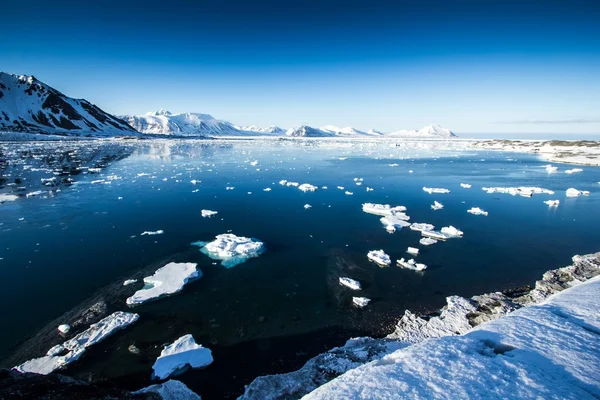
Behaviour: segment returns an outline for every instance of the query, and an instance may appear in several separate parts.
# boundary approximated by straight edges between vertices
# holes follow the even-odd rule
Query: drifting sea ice
[[[305,208],[303,209],[309,209],[313,207],[309,204],[305,204],[303,207]]]
[[[566,190],[566,196],[569,197],[577,197],[581,195],[585,195],[586,196],[590,194],[590,192],[588,191],[584,191],[578,190],[574,188],[570,188]]]
[[[360,308],[364,308],[365,307],[370,303],[371,299],[364,297],[353,297],[353,303],[356,307]]]
[[[384,204],[364,203],[362,207],[363,212],[376,215],[383,216],[388,216],[397,214],[406,211],[406,207],[400,206],[393,207],[388,204]]]
[[[389,256],[382,250],[372,250],[374,251],[369,251],[367,255],[368,259],[382,266],[388,266],[391,264],[391,260]]]
[[[426,237],[424,237],[420,239],[419,243],[422,245],[427,246],[432,245],[437,243],[438,241],[434,239]]]
[[[554,166],[550,165],[546,165],[545,168],[548,173],[553,173],[558,171],[558,168]]]
[[[350,278],[346,277],[340,277],[339,280],[340,285],[345,286],[353,290],[361,290],[362,288],[360,282]]]
[[[414,247],[408,247],[406,252],[410,254],[415,256],[419,254],[419,249]]]
[[[481,209],[482,208],[477,207],[473,207],[470,209],[466,211],[474,215],[480,215],[487,216],[488,214],[488,212]]]
[[[438,231],[434,231],[422,230],[421,233],[423,237],[431,238],[437,240],[446,240],[450,237],[444,233]]]
[[[348,195],[353,195],[353,192],[347,191],[345,191],[345,194]]]
[[[65,334],[69,332],[71,328],[69,324],[62,324],[57,327],[59,328],[57,328],[60,333]]]
[[[583,169],[579,168],[572,168],[574,169],[565,170],[566,175],[567,174],[571,174],[576,173],[583,172]]]
[[[123,282],[123,286],[127,286],[129,285],[137,282],[137,279],[128,279]]]
[[[547,194],[551,195],[554,194],[554,191],[548,189],[537,187],[484,187],[481,189],[485,191],[489,194],[494,193],[500,193],[514,195],[512,196],[519,195],[525,197],[530,197],[534,194]]]
[[[213,361],[211,350],[202,346],[197,344],[190,333],[181,337],[171,344],[164,348],[152,367],[154,372],[153,377],[157,379],[165,379],[176,372],[180,372],[186,368],[190,367],[194,369],[209,366]]]
[[[159,235],[164,234],[164,231],[162,230],[158,230],[156,231],[145,231],[141,233],[141,236],[148,235]]]
[[[142,289],[135,292],[133,296],[129,297],[125,302],[129,305],[136,305],[159,297],[176,293],[182,290],[185,285],[191,280],[202,276],[202,273],[196,269],[197,263],[176,263],[172,262],[160,268],[151,276],[143,278],[145,285]]]
[[[434,204],[430,207],[434,210],[439,210],[443,208],[444,207],[443,204],[436,201],[434,201]]]
[[[210,217],[217,214],[219,213],[216,211],[209,210],[203,209],[201,212],[201,216],[204,217]]]
[[[403,258],[399,259],[401,260],[397,260],[397,265],[403,268],[409,269],[417,271],[424,271],[428,267],[424,264],[420,263],[416,263],[414,259],[411,259],[407,261]]]
[[[435,188],[423,187],[423,191],[424,191],[430,194],[436,193],[437,194],[445,194],[450,193],[450,191],[449,189],[441,188]]]
[[[309,192],[307,191],[313,192],[317,190],[318,188],[319,187],[306,183],[305,183],[298,186],[298,189],[304,192]]]
[[[2,193],[1,195],[0,193],[0,203],[11,201],[14,201],[18,199],[18,196],[15,195]]]
[[[423,223],[414,223],[410,225],[410,229],[414,231],[421,231],[419,232],[426,231],[433,231],[435,228],[435,226],[431,224]]]
[[[464,233],[460,230],[450,225],[451,226],[446,227],[442,227],[440,231],[449,237],[462,237]]]
[[[191,244],[201,247],[200,251],[204,253],[213,259],[222,261],[221,263],[224,267],[229,268],[233,267],[242,263],[253,257],[257,257],[264,252],[265,248],[263,243],[257,239],[238,236],[229,233],[217,235],[215,240],[211,242],[195,242]]]
[[[393,227],[395,232],[396,229],[401,229],[401,228],[410,226],[411,224],[404,219],[404,218],[393,215],[391,216],[387,216],[380,218],[380,222],[388,229],[388,227]]]
[[[560,200],[548,200],[543,202],[548,205],[550,207],[556,207],[560,204]]]
[[[472,185],[470,184],[464,183],[460,183],[460,185],[462,188],[466,188],[467,189],[472,187]]]

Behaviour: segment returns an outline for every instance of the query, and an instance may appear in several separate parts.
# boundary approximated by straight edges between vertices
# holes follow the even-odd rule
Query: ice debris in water
[[[303,209],[309,209],[313,207],[309,204],[305,204],[303,207],[305,208]]]
[[[391,260],[389,256],[382,250],[372,250],[374,251],[369,251],[367,255],[368,259],[382,266],[388,266],[391,264]]]
[[[128,279],[123,282],[123,286],[127,286],[129,285],[137,282],[137,279]]]
[[[18,366],[13,369],[23,373],[28,372],[46,375],[66,366],[80,358],[87,348],[103,340],[118,330],[123,328],[133,323],[139,318],[138,314],[117,311],[94,324],[84,331],[75,336],[71,339],[49,349],[45,356],[29,360]]]
[[[309,192],[307,191],[313,192],[317,190],[318,188],[319,187],[306,183],[305,183],[298,186],[298,189],[304,192]]]
[[[402,218],[394,215],[392,216],[387,216],[380,218],[381,223],[383,224],[386,229],[390,231],[392,227],[394,231],[397,229],[402,229],[400,228],[411,226],[409,225],[411,224]]]
[[[534,194],[547,194],[551,195],[554,194],[554,191],[548,189],[537,187],[483,187],[482,190],[486,191],[488,194],[495,193],[509,194],[514,196],[519,195],[525,197],[530,197]]]
[[[546,200],[548,201],[544,201],[544,203],[551,207],[557,207],[560,203],[560,201],[558,200]]]
[[[463,188],[467,188],[467,189],[472,187],[472,185],[470,184],[464,183],[460,183],[460,186]]]
[[[202,212],[201,213],[202,217],[210,217],[215,215],[218,214],[218,213],[219,212],[210,210],[204,209],[200,211]]]
[[[550,165],[546,165],[545,168],[548,173],[552,173],[557,172],[558,168],[554,166]]]
[[[426,265],[421,263],[416,263],[414,259],[411,259],[407,261],[403,258],[399,259],[401,260],[397,260],[397,265],[403,268],[409,269],[417,271],[422,271],[428,268]]]
[[[434,204],[430,207],[434,210],[439,210],[443,208],[444,207],[443,204],[436,201],[434,201]]]
[[[345,191],[345,194],[348,195],[353,195],[353,192],[347,191]]]
[[[566,190],[566,196],[569,197],[577,197],[581,195],[583,195],[587,196],[591,193],[588,191],[586,191],[578,190],[574,188],[570,188]]]
[[[195,242],[191,244],[201,247],[201,251],[213,259],[222,261],[222,265],[227,268],[231,268],[244,262],[250,258],[256,257],[263,253],[265,249],[264,244],[257,239],[244,237],[229,233],[217,235],[215,240],[211,242]]]
[[[441,188],[435,188],[423,187],[423,190],[428,193],[431,194],[435,193],[438,194],[445,194],[450,193],[450,191],[449,189]]]
[[[415,256],[419,254],[419,249],[414,247],[408,247],[407,249],[407,253],[411,254]]]
[[[357,281],[353,279],[346,277],[340,277],[339,280],[340,285],[345,286],[353,290],[361,290],[362,288],[360,282]]]
[[[0,193],[0,203],[11,201],[14,201],[18,199],[18,196],[10,194],[2,193]]]
[[[141,233],[141,236],[148,235],[159,235],[164,234],[164,231],[162,230],[158,230],[156,231],[145,231]]]
[[[480,215],[487,216],[488,214],[488,212],[481,209],[482,208],[477,207],[473,207],[470,209],[466,211],[474,215]]]
[[[431,224],[423,223],[413,223],[410,225],[410,229],[414,231],[433,231],[435,228],[435,226]]]
[[[567,174],[571,174],[576,173],[583,172],[583,169],[579,168],[572,168],[574,169],[565,170],[566,175]]]
[[[182,290],[185,285],[191,280],[202,276],[202,273],[196,269],[197,263],[176,263],[172,262],[160,268],[152,275],[143,279],[145,284],[143,288],[135,292],[133,296],[129,297],[125,302],[129,305],[136,305],[159,297],[176,293]]]
[[[197,344],[190,333],[181,337],[171,344],[164,348],[152,367],[154,372],[153,377],[157,379],[165,379],[177,372],[181,372],[189,367],[194,369],[209,366],[213,361],[211,350],[202,346]]]
[[[371,299],[364,297],[353,297],[352,300],[354,305],[359,308],[363,308],[367,306],[370,303]]]
[[[402,206],[397,206],[393,207],[388,204],[384,204],[364,203],[362,207],[363,212],[381,216],[386,216],[395,215],[402,212],[406,211],[406,207]]]
[[[65,334],[69,332],[71,328],[69,324],[62,324],[57,327],[59,328],[57,328],[60,333]]]
[[[264,187],[263,191],[268,192],[270,192],[272,189],[269,187],[265,188]]]
[[[424,237],[420,239],[419,243],[422,245],[427,246],[432,245],[437,243],[437,240],[431,238],[425,237]]]
[[[451,225],[447,227],[442,227],[440,231],[444,234],[449,237],[462,237],[464,233],[460,230]]]

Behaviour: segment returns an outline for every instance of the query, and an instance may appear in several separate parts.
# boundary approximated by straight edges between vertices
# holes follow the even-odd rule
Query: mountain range
[[[333,125],[327,125],[317,128],[304,125],[286,130],[277,126],[261,127],[255,125],[239,126],[227,121],[217,119],[208,114],[194,113],[183,113],[175,114],[163,109],[141,115],[132,115],[114,116],[102,110],[85,99],[75,99],[67,96],[32,76],[11,74],[0,72],[0,131],[8,131],[71,135],[110,136],[136,135],[143,134],[167,136],[210,137],[234,136],[317,137],[407,137],[430,138],[450,138],[456,136],[453,132],[438,125],[430,125],[418,130],[400,130],[385,134],[376,130],[362,131],[352,127],[341,128]]]

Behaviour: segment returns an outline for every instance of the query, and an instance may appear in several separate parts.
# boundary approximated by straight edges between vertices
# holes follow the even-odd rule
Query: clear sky
[[[18,74],[30,74],[71,96],[85,98],[114,114],[139,114],[162,108],[175,112],[203,112],[237,124],[278,125],[286,128],[303,124],[315,126],[330,124],[385,131],[416,128],[435,122],[458,133],[502,132],[600,134],[600,1],[463,1],[459,0],[429,1],[264,1],[151,1],[120,1],[4,0],[0,9],[0,70]]]

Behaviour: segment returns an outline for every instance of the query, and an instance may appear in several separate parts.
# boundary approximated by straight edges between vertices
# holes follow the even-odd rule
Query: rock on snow
[[[209,365],[213,362],[212,351],[197,344],[190,333],[181,337],[171,344],[164,348],[152,367],[154,371],[153,377],[159,379],[166,379],[172,374],[188,367],[195,368],[201,368]]]
[[[176,293],[182,290],[186,283],[193,279],[201,277],[202,273],[196,269],[197,263],[176,263],[172,262],[160,268],[151,276],[144,278],[145,286],[125,301],[129,305],[136,305],[159,297]]]

